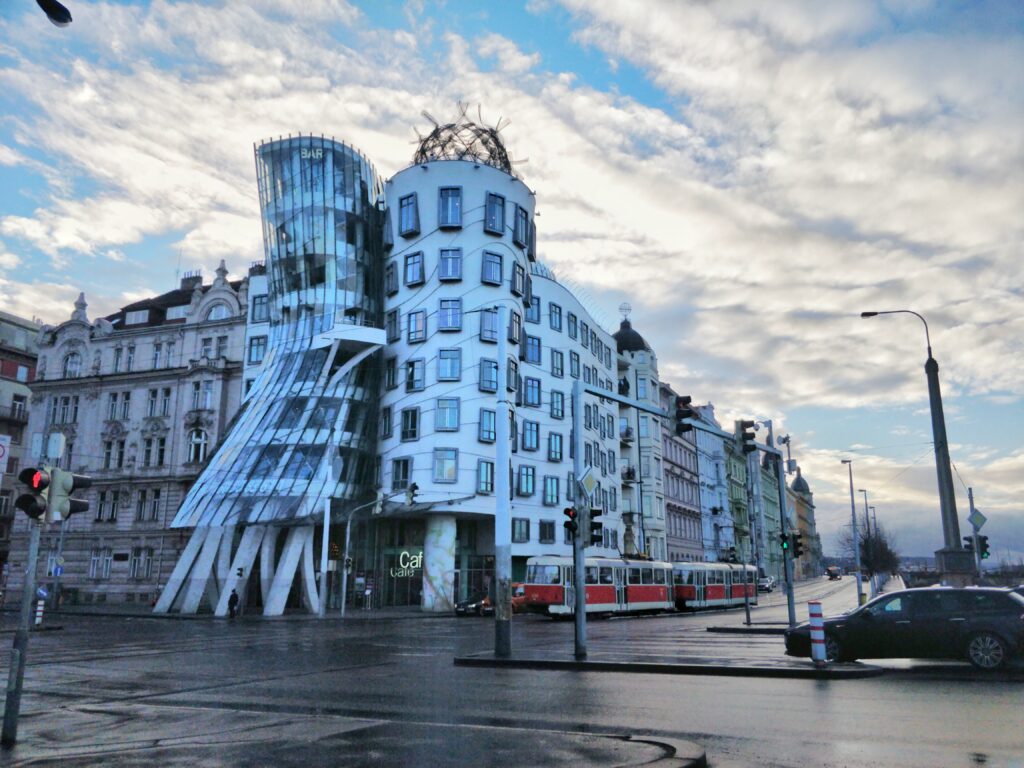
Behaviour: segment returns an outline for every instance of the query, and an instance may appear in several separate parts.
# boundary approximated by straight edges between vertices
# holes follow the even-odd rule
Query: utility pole
[[[781,451],[774,457],[777,472],[780,512],[780,531],[782,536],[788,536],[788,512],[786,502],[786,486],[784,468],[782,464]],[[785,551],[782,554],[784,567],[789,627],[792,628],[796,626],[796,616],[793,585],[793,564],[791,554]],[[767,445],[775,447],[772,420],[764,420],[768,433]]]
[[[498,354],[497,373],[495,470],[495,512],[494,525],[495,547],[495,653],[496,657],[507,658],[511,656],[511,529],[510,438],[511,409],[507,379],[508,363],[508,331],[509,315],[507,306],[499,305],[497,309]]]
[[[855,566],[855,575],[857,594],[857,606],[861,605],[865,602],[862,587],[862,579],[860,555],[860,542],[857,523],[856,512],[856,507],[852,474],[852,460],[842,460],[842,463],[848,465],[851,508],[852,532]]]

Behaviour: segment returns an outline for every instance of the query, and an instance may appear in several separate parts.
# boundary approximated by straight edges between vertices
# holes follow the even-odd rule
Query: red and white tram
[[[715,607],[729,607],[744,605],[744,589],[751,605],[757,605],[757,592],[756,588],[757,570],[753,565],[737,565],[722,563],[678,562],[672,563],[675,605],[679,610]]]
[[[672,565],[666,562],[604,558],[585,558],[586,602],[587,613],[608,614],[647,613],[673,610]],[[551,616],[570,615],[574,612],[574,596],[573,559],[565,556],[539,556],[528,559],[524,589],[526,610]]]
[[[757,605],[756,567],[713,563],[671,563],[660,561],[589,557],[585,559],[586,603],[588,614],[624,615],[700,608],[742,606],[746,589],[750,604]],[[529,558],[523,590],[525,610],[554,617],[573,615],[575,605],[572,557],[547,555]]]

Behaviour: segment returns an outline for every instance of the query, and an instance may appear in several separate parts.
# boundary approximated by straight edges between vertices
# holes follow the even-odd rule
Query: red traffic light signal
[[[18,478],[20,482],[28,486],[30,492],[21,494],[15,501],[15,507],[33,519],[38,519],[46,513],[48,501],[49,489],[51,478],[50,472],[45,468],[25,468],[19,473]]]
[[[563,513],[567,518],[563,525],[574,537],[578,531],[579,526],[578,521],[578,514],[576,509],[572,507],[568,507],[563,510]]]

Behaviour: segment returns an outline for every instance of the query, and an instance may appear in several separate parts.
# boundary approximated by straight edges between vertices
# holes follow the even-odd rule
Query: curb
[[[453,658],[454,666],[573,671],[613,672],[740,677],[758,677],[784,679],[857,679],[880,676],[887,672],[884,668],[871,665],[835,666],[819,669],[812,666],[800,667],[764,667],[749,665],[733,665],[684,663],[596,661],[585,660],[526,658],[496,658],[492,653],[468,656],[457,656]]]
[[[648,744],[657,746],[669,751],[672,755],[646,764],[650,768],[707,768],[708,764],[705,750],[697,743],[679,739],[664,737],[656,737],[632,734],[626,740],[631,743]]]
[[[710,626],[705,629],[709,632],[731,634],[750,634],[783,636],[786,631],[786,627],[748,627]]]

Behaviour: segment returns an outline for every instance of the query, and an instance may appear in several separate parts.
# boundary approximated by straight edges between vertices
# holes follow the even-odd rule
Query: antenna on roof
[[[177,266],[175,274],[175,284],[179,284],[180,279],[181,255],[181,248],[179,247],[178,259]]]

